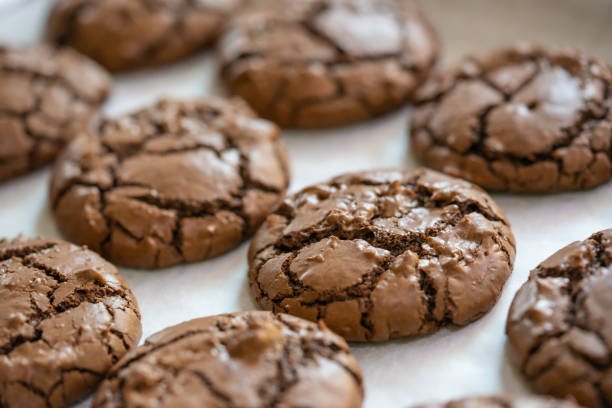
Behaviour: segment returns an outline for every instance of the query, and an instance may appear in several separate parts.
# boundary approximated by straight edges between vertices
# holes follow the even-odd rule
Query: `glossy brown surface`
[[[28,172],[51,161],[72,136],[74,129],[85,124],[96,112],[109,93],[112,81],[106,72],[87,58],[67,48],[58,49],[43,45],[38,45],[25,48],[8,48],[0,47],[0,182]]]
[[[345,341],[324,327],[291,316],[255,311],[197,319],[168,328],[148,338],[144,344],[127,355],[114,367],[98,390],[93,403],[93,408],[148,407],[281,407],[356,408],[361,407],[363,396],[361,372]]]
[[[280,140],[278,128],[270,123],[259,119],[240,101],[211,100],[190,102],[162,101],[153,106],[120,118],[103,120],[95,131],[85,132],[70,144],[55,166],[51,186],[51,203],[61,231],[73,241],[84,244],[123,265],[144,268],[155,268],[206,259],[233,248],[245,239],[280,202],[288,185],[289,173],[285,150]]]
[[[413,115],[411,132],[412,152],[429,166],[455,176],[461,177],[492,190],[538,192],[587,189],[609,180],[612,174],[612,92],[612,74],[603,61],[596,58],[590,58],[571,50],[547,50],[526,44],[493,52],[480,58],[468,57],[456,68],[442,72],[423,85],[417,93],[418,107]]]
[[[523,374],[536,391],[559,397],[574,397],[582,406],[602,408],[611,406],[612,396],[612,366],[610,358],[612,347],[612,296],[612,276],[610,272],[612,261],[612,230],[606,230],[592,235],[587,240],[573,243],[555,253],[530,272],[530,277],[516,295],[509,313],[507,324],[508,341],[515,361]]]
[[[328,182],[309,187],[287,198],[275,213],[269,216],[254,237],[249,253],[249,283],[259,304],[265,309],[292,314],[312,320],[322,320],[335,332],[352,341],[378,341],[436,331],[446,324],[465,325],[483,315],[494,305],[512,268],[515,252],[514,238],[504,214],[488,195],[472,184],[428,170],[422,169],[411,173],[391,170],[346,174]]]
[[[141,337],[140,315],[136,301],[128,285],[120,276],[115,267],[92,252],[65,242],[42,239],[28,239],[22,237],[12,240],[0,240],[0,406],[8,408],[30,407],[37,408],[63,407],[92,391],[106,373]]]
[[[238,14],[222,37],[219,47],[223,76],[232,92],[244,98],[261,115],[284,127],[329,127],[360,121],[385,113],[402,105],[429,73],[437,57],[438,45],[431,27],[412,2],[399,0],[256,0]]]
[[[228,15],[242,4],[244,0],[203,0],[197,1],[181,0],[58,0],[53,8],[48,22],[47,33],[49,39],[59,44],[70,46],[91,57],[112,71],[121,71],[164,64],[184,58],[196,52],[216,39],[224,25]]]

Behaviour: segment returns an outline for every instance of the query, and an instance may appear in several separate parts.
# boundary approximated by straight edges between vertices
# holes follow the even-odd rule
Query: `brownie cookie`
[[[28,407],[33,408],[63,407],[92,391],[110,368],[139,340],[141,333],[140,315],[136,301],[128,285],[118,273],[115,267],[91,251],[65,242],[39,238],[31,239],[20,237],[13,240],[0,240],[0,406],[4,408]]]
[[[385,113],[402,105],[429,73],[438,55],[438,43],[431,27],[412,2],[404,0],[255,0],[232,20],[220,41],[220,54],[223,76],[232,92],[245,98],[258,113],[284,127],[330,127],[363,120]]]
[[[531,271],[529,279],[517,293],[510,310],[507,325],[508,342],[514,359],[523,374],[536,391],[559,397],[573,396],[581,405],[589,407],[608,407],[612,406],[612,307],[612,228],[595,234],[581,242],[575,242],[560,250]]]
[[[84,132],[69,145],[57,161],[51,181],[50,197],[60,230],[72,241],[86,245],[113,261],[130,267],[153,268],[207,259],[235,247],[247,237],[280,202],[288,186],[289,172],[285,150],[280,140],[278,128],[269,122],[256,118],[245,104],[237,100],[210,99],[206,101],[162,101],[153,106],[117,119],[104,119],[95,130]]]
[[[98,390],[92,408],[118,408],[128,406],[159,407],[280,407],[357,408],[362,406],[363,392],[361,372],[345,341],[324,327],[290,316],[255,311],[215,316],[193,320],[166,329],[148,338],[144,345],[127,354],[112,370]]]
[[[549,51],[532,46],[517,46],[494,52],[481,58],[469,57],[457,68],[443,72],[424,84],[417,92],[418,106],[412,118],[411,133],[412,151],[429,166],[455,176],[459,176],[489,189],[503,191],[548,192],[591,188],[610,179],[612,172],[611,158],[612,120],[612,74],[603,61],[593,58],[588,58],[577,52],[564,50]]]
[[[68,140],[76,127],[83,125],[94,115],[108,94],[111,86],[111,78],[98,66],[88,59],[67,48],[58,49],[43,45],[19,49],[0,47],[0,182],[28,172],[51,161]]]
[[[479,397],[467,398],[450,402],[443,404],[431,404],[414,406],[414,408],[581,408],[573,402],[552,399],[548,398],[528,397],[495,396],[493,397]]]
[[[58,0],[52,10],[48,21],[47,34],[49,39],[59,44],[68,45],[93,58],[112,71],[121,71],[164,64],[187,57],[214,41],[218,36],[229,14],[241,5],[245,0],[154,0]]]
[[[249,283],[258,303],[265,309],[292,314],[312,320],[324,320],[328,327],[351,341],[378,341],[432,332],[447,324],[465,325],[483,315],[494,305],[512,268],[515,254],[514,238],[503,212],[483,190],[467,182],[424,169],[413,172],[387,170],[348,174],[305,189],[287,198],[275,213],[269,216],[254,237],[249,253]]]

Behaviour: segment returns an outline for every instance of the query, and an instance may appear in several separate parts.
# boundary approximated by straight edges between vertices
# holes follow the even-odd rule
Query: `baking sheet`
[[[363,370],[366,389],[366,408],[408,406],[414,403],[443,400],[467,395],[506,392],[524,394],[528,391],[509,361],[506,351],[504,329],[506,314],[514,293],[527,277],[528,271],[553,252],[572,241],[584,239],[593,232],[612,226],[612,183],[590,191],[550,195],[493,195],[510,219],[517,242],[517,254],[514,272],[506,285],[501,299],[491,312],[468,327],[444,329],[433,335],[372,345],[353,343],[352,348]],[[530,40],[546,44],[575,46],[612,61],[612,0],[422,0],[423,7],[436,26],[444,43],[444,60],[453,60],[466,52],[478,52],[516,40]],[[130,283],[139,302],[143,318],[143,338],[163,328],[195,317],[257,308],[250,296],[246,279],[246,243],[229,253],[212,260],[155,271],[120,270]],[[326,131],[284,132],[292,161],[292,191],[346,171],[395,166],[411,169],[418,166],[409,154],[406,136],[408,109],[356,126]],[[212,52],[205,52],[188,60],[158,69],[118,76],[114,93],[105,108],[107,114],[116,115],[151,103],[161,96],[192,97],[224,94],[216,75],[217,69]],[[47,203],[47,188],[50,170],[46,168],[17,180],[0,185],[0,236],[14,236],[20,233],[60,238]],[[0,42],[18,45],[38,41],[51,0],[22,0],[19,6],[0,12]],[[88,400],[76,406],[89,406]]]

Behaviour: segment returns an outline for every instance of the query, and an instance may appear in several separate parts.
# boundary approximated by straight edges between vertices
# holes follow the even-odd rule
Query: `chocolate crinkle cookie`
[[[85,131],[72,142],[58,159],[52,176],[50,199],[60,230],[72,241],[87,245],[104,256],[123,265],[144,268],[153,268],[206,259],[233,248],[245,239],[281,201],[290,180],[287,159],[278,128],[269,122],[256,118],[245,104],[237,100],[210,99],[206,101],[161,101],[155,105],[116,119],[104,119],[95,129]]]
[[[312,320],[323,320],[332,330],[352,341],[380,341],[436,331],[446,324],[464,325],[483,315],[494,305],[512,268],[515,254],[514,236],[502,211],[485,192],[470,183],[429,170],[422,169],[414,172],[387,170],[347,174],[327,182],[311,186],[287,198],[275,213],[269,216],[255,235],[249,251],[249,283],[258,302],[264,309],[288,313]]]
[[[430,72],[438,54],[438,43],[430,25],[411,1],[401,0],[254,0],[233,19],[221,39],[219,45],[223,76],[232,92],[244,98],[260,114],[284,127],[330,127],[363,120],[385,113],[402,105]]]
[[[214,41],[220,33],[229,15],[242,4],[244,0],[74,0],[58,0],[51,12],[48,23],[47,35],[50,40],[63,45],[68,45],[93,58],[112,71],[122,71],[165,64],[187,57]]]
[[[363,389],[361,372],[345,341],[324,327],[290,316],[255,311],[201,318],[170,327],[148,338],[144,345],[127,354],[111,371],[96,393],[92,408],[153,407],[213,407],[217,408],[248,407],[292,408],[305,407],[330,408],[360,408],[363,398]]]
[[[28,172],[51,161],[70,138],[76,128],[88,122],[108,95],[112,82],[108,74],[92,61],[67,48],[56,48],[45,45],[38,45],[24,48],[14,48],[0,47],[0,182]]]
[[[573,397],[584,407],[603,408],[612,406],[612,304],[612,229],[593,234],[586,241],[574,242],[557,252],[531,271],[529,279],[521,288],[516,295],[509,313],[507,331],[510,350],[523,375],[536,391],[559,397]]]
[[[141,334],[140,316],[137,303],[128,285],[119,275],[116,268],[91,251],[65,242],[39,238],[31,239],[20,237],[13,240],[0,240],[0,408],[45,408],[64,407],[93,390],[109,369],[133,346],[137,344]]]
[[[612,174],[611,155],[612,123],[612,74],[603,61],[568,50],[549,50],[527,45],[520,45],[494,52],[480,58],[468,57],[456,68],[442,72],[423,85],[417,93],[418,106],[412,117],[411,132],[412,152],[429,166],[455,176],[459,176],[489,189],[503,191],[542,192],[587,189],[609,180]]]
[[[580,408],[580,406],[570,401],[558,400],[549,398],[533,397],[494,396],[490,397],[476,397],[457,400],[446,403],[419,405],[412,408]]]

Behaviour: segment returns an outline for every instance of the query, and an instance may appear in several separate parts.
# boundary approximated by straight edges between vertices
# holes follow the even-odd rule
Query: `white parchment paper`
[[[421,402],[439,401],[460,396],[501,392],[528,393],[508,358],[505,347],[504,323],[509,305],[516,290],[526,279],[528,271],[553,252],[572,241],[584,239],[592,233],[612,226],[612,183],[590,191],[550,195],[494,195],[511,222],[517,241],[516,266],[497,305],[483,318],[467,327],[444,329],[436,334],[413,339],[375,344],[353,344],[352,348],[363,370],[366,388],[366,407],[402,407]],[[612,60],[612,0],[422,0],[423,5],[443,39],[446,62],[468,52],[478,52],[516,40],[529,40],[547,44],[571,45]],[[145,337],[163,328],[195,317],[257,308],[250,296],[246,279],[246,243],[231,252],[212,260],[155,271],[138,271],[120,268],[136,295],[142,312]],[[406,134],[408,114],[405,110],[356,126],[326,131],[285,132],[285,139],[292,161],[292,191],[346,171],[397,166],[412,169],[418,166],[409,154]],[[213,53],[205,52],[185,61],[162,68],[118,76],[114,93],[105,108],[107,115],[117,115],[153,102],[161,96],[193,98],[223,94]],[[12,237],[20,233],[60,238],[47,204],[47,188],[50,172],[48,167],[0,186],[0,236]],[[22,0],[20,5],[0,10],[0,42],[18,45],[39,41],[51,0]],[[78,406],[89,406],[85,400]]]

